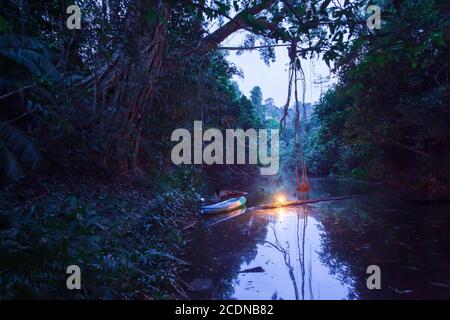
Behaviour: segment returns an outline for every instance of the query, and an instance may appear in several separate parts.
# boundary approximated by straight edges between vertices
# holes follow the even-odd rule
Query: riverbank
[[[185,244],[180,231],[195,217],[198,199],[195,191],[176,189],[156,193],[138,181],[128,178],[101,180],[97,178],[79,177],[75,180],[58,178],[43,177],[2,188],[0,195],[0,237],[1,249],[0,298],[5,299],[23,298],[40,299],[58,298],[65,299],[161,299],[184,295],[183,287],[176,276],[185,263],[178,257]],[[66,286],[67,275],[66,270],[69,265],[78,265],[81,270],[81,290],[68,290]]]
[[[445,185],[421,185],[421,186],[409,184],[404,181],[393,178],[387,179],[358,179],[350,176],[338,175],[331,175],[327,177],[316,177],[316,179],[325,179],[332,178],[344,181],[373,185],[383,185],[392,188],[396,188],[404,193],[404,200],[413,202],[426,204],[427,203],[441,203],[445,202],[450,203],[450,189]]]

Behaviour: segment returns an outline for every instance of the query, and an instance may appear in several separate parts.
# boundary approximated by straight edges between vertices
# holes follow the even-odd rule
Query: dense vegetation
[[[184,262],[178,258],[184,244],[182,229],[197,212],[201,197],[214,189],[206,176],[229,174],[223,169],[200,167],[176,167],[170,161],[171,133],[176,128],[192,128],[193,120],[201,120],[209,127],[224,128],[274,126],[279,122],[264,119],[263,92],[256,86],[247,99],[231,78],[240,71],[226,60],[226,50],[218,50],[224,39],[238,30],[246,30],[245,49],[259,48],[266,63],[275,59],[273,45],[297,46],[292,62],[299,68],[300,58],[321,57],[335,65],[340,81],[317,105],[315,119],[308,129],[306,145],[309,166],[314,173],[351,174],[358,177],[381,178],[398,171],[394,165],[404,168],[421,168],[422,172],[414,172],[412,182],[426,181],[444,185],[447,177],[445,163],[448,158],[448,69],[449,9],[446,1],[379,1],[387,15],[382,30],[374,32],[366,29],[364,15],[367,1],[344,1],[341,5],[329,0],[290,1],[261,0],[225,1],[186,0],[173,1],[129,0],[75,1],[83,13],[82,30],[68,30],[66,9],[73,1],[48,0],[40,1],[0,0],[0,244],[0,297],[153,298],[183,296],[183,287],[176,278]],[[65,290],[66,267],[72,264],[82,265],[85,287],[76,293]],[[285,128],[284,144],[289,145],[293,128]]]
[[[315,173],[321,175],[333,174],[340,175],[350,175],[355,178],[387,181],[409,188],[442,195],[449,194],[450,172],[447,164],[450,159],[450,132],[449,128],[450,118],[449,48],[450,38],[449,1],[402,1],[401,8],[388,7],[386,17],[376,37],[367,38],[362,35],[354,40],[334,65],[339,81],[323,98],[315,108],[314,129],[309,135],[307,143],[309,168]]]
[[[95,96],[97,87],[86,82],[110,60],[123,38],[119,37],[127,1],[109,1],[108,13],[104,9],[105,3],[79,2],[82,10],[89,13],[81,31],[70,31],[64,28],[67,16],[60,0],[28,4],[22,1],[2,1],[0,45],[1,80],[0,105],[0,163],[2,187],[1,198],[1,297],[49,297],[128,298],[152,298],[184,294],[175,276],[177,270],[184,265],[176,256],[184,246],[180,231],[194,215],[207,187],[200,168],[176,168],[170,162],[171,132],[178,127],[191,128],[194,120],[201,119],[210,126],[222,128],[239,126],[256,127],[256,110],[248,99],[240,93],[231,76],[239,72],[225,60],[223,53],[216,52],[206,55],[193,55],[177,62],[177,72],[161,72],[158,79],[158,89],[142,122],[142,140],[139,165],[129,170],[135,156],[118,151],[118,131],[126,100],[106,103],[111,94]],[[202,35],[194,32],[196,11],[175,4],[168,21],[167,46],[173,49]],[[65,267],[78,263],[83,269],[85,288],[80,294],[65,289]],[[137,79],[131,79],[123,85],[139,87]],[[134,135],[137,129],[132,127],[124,129]],[[147,8],[149,23],[152,11]]]

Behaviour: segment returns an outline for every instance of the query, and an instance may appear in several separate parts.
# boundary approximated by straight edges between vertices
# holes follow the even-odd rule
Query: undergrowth
[[[186,263],[177,257],[185,244],[180,229],[197,209],[199,195],[194,188],[170,188],[154,194],[142,188],[128,186],[125,192],[110,190],[105,185],[89,183],[75,186],[58,182],[43,185],[39,188],[30,188],[20,193],[5,189],[0,196],[0,298],[5,299],[25,298],[98,299],[161,299],[184,295],[183,286],[177,276],[179,271]],[[68,290],[66,286],[67,277],[66,270],[69,265],[78,265],[81,270],[81,290]]]

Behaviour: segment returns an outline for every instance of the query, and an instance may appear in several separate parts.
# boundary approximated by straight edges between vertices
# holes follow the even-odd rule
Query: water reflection
[[[306,206],[299,208],[284,208],[271,211],[258,212],[259,218],[268,220],[266,239],[257,246],[257,255],[251,263],[241,265],[242,270],[260,265],[264,267],[265,273],[259,275],[249,274],[240,274],[235,281],[235,290],[234,295],[228,298],[247,299],[342,299],[348,296],[350,288],[331,275],[327,266],[320,262],[320,253],[321,243],[319,223],[314,217],[310,215],[311,208]]]
[[[450,224],[450,207],[419,207],[401,202],[395,192],[371,186],[324,180],[315,182],[315,193],[311,197],[335,196],[345,194],[363,194],[362,198],[330,203],[311,205],[295,208],[280,208],[262,211],[244,212],[219,218],[211,225],[205,224],[192,232],[190,246],[184,258],[192,264],[184,276],[187,282],[202,279],[212,284],[209,288],[192,288],[189,298],[204,299],[368,299],[387,298],[391,299],[436,298],[450,298],[450,237],[448,231]],[[372,264],[380,265],[382,272],[382,290],[368,290],[366,286],[366,268]]]
[[[244,214],[247,210],[246,206],[242,208],[228,213],[220,214],[212,215],[212,216],[204,220],[201,225],[204,228],[209,228],[216,225]]]

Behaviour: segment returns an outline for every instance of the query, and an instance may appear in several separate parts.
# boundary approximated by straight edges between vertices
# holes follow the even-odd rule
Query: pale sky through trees
[[[260,86],[262,90],[264,100],[270,97],[274,98],[276,106],[282,107],[286,102],[287,97],[288,69],[289,58],[285,47],[275,47],[276,57],[276,62],[272,63],[268,67],[263,61],[258,50],[246,51],[241,55],[236,54],[237,51],[230,51],[227,60],[233,63],[243,71],[244,78],[234,77],[239,85],[241,91],[248,97],[251,89],[256,86]],[[319,76],[328,76],[330,72],[328,66],[320,59],[315,58],[312,62],[303,60],[303,67],[306,77],[306,91],[305,102],[318,102],[320,95],[320,86],[311,82],[311,77],[314,81]],[[241,31],[232,35],[222,43],[222,46],[240,46],[243,42],[245,31]],[[322,86],[324,91],[332,82],[330,82]],[[302,96],[299,92],[299,100]],[[301,87],[299,82],[299,91]]]

